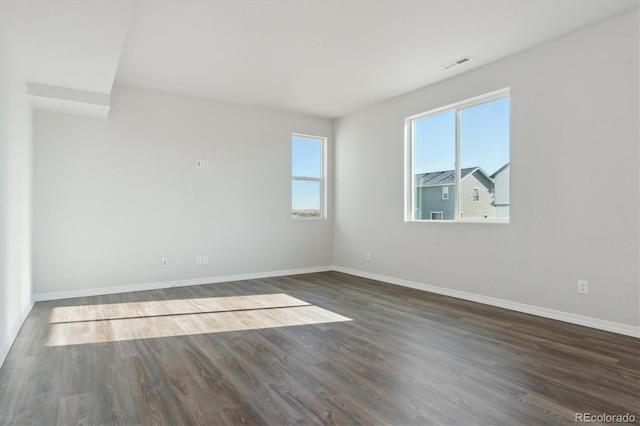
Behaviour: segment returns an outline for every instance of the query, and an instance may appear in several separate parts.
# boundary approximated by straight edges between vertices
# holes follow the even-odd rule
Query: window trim
[[[441,188],[442,201],[443,200],[448,200],[450,199],[449,194],[449,186],[447,185],[443,185]],[[446,194],[446,198],[445,196]]]
[[[414,210],[415,202],[415,171],[414,167],[415,149],[413,142],[414,122],[418,119],[439,114],[448,111],[455,111],[456,117],[455,156],[455,178],[454,187],[456,196],[454,198],[454,210],[460,217],[449,220],[443,220],[437,222],[480,223],[499,223],[508,224],[510,219],[463,218],[460,209],[462,205],[462,194],[458,184],[461,180],[460,155],[460,147],[461,143],[460,136],[460,118],[461,110],[497,100],[511,97],[509,86],[505,88],[484,94],[409,116],[404,119],[404,153],[405,157],[404,196],[404,222],[433,222],[432,220],[416,219]]]
[[[300,220],[304,221],[315,220],[327,220],[327,187],[326,183],[327,169],[327,163],[326,159],[327,155],[327,138],[325,137],[294,132],[291,134],[290,143],[290,166],[294,165],[292,156],[293,152],[292,148],[293,138],[297,137],[309,139],[314,139],[320,142],[320,149],[321,153],[320,158],[320,177],[297,176],[293,175],[293,170],[290,171],[291,179],[290,190],[293,191],[293,181],[308,181],[319,182],[320,186],[320,203],[319,207],[320,215],[316,217],[311,216],[306,217],[294,216],[291,212],[293,206],[290,204],[290,216],[292,220]],[[293,200],[293,192],[291,191],[289,199],[291,204]]]

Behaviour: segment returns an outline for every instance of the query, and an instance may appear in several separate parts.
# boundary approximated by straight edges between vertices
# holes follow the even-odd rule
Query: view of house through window
[[[460,218],[467,220],[501,219],[506,221],[509,217],[509,182],[510,160],[509,115],[510,101],[508,89],[414,116],[406,119],[408,156],[407,163],[407,220],[456,220]]]
[[[320,137],[308,136],[294,134],[292,137],[292,218],[319,218],[323,217],[324,195],[323,168],[325,139]]]

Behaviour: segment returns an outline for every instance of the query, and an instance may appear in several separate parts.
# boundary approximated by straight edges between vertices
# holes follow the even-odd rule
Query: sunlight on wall
[[[260,329],[335,322],[351,321],[351,319],[284,294],[267,294],[262,295],[185,299],[101,305],[88,305],[54,308],[50,318],[50,324],[46,342],[46,346],[58,346],[189,335]]]

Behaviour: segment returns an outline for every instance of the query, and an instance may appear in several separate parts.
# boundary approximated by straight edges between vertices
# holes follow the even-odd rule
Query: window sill
[[[324,220],[327,218],[321,217],[293,217],[292,215],[291,220],[296,221],[315,221]]]
[[[405,222],[424,223],[461,223],[466,224],[470,223],[477,224],[509,224],[511,220],[507,219],[489,219],[479,218],[475,219],[469,218],[462,218],[464,219],[452,220],[405,220]]]

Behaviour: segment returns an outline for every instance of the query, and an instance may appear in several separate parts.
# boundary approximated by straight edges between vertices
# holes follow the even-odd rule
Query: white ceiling
[[[109,94],[113,83],[150,88],[250,105],[305,113],[332,118],[341,116],[378,101],[405,93],[504,57],[597,22],[639,8],[640,0],[538,0],[312,1],[145,1],[0,1],[0,13],[30,82]],[[447,71],[440,66],[463,56],[471,56],[473,61]]]
[[[21,63],[26,78],[30,82],[102,93],[110,93],[125,37],[131,22],[131,18],[134,8],[132,3],[99,1],[10,1],[0,0],[0,17],[6,26],[14,48]]]

